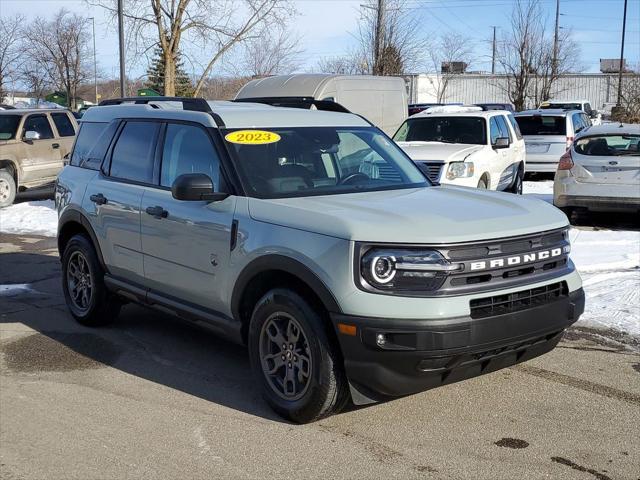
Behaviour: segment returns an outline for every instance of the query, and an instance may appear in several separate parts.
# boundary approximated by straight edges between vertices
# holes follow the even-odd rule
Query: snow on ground
[[[578,324],[605,328],[610,327],[640,337],[640,232],[634,231],[591,230],[572,228],[570,235],[572,246],[571,256],[583,279],[585,292],[587,296],[585,312]],[[0,233],[34,234],[48,236],[56,236],[57,216],[52,200],[20,203],[0,210]],[[524,182],[524,193],[552,203],[553,180],[536,182],[530,181]]]
[[[58,219],[53,200],[43,200],[41,201],[33,201],[15,204],[7,208],[0,209],[0,233],[27,234],[49,236],[56,236]]]

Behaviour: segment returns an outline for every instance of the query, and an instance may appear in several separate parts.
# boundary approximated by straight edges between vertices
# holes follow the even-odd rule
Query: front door
[[[27,131],[31,131],[36,133],[38,138],[33,140],[23,140],[23,146],[24,157],[21,162],[22,172],[20,183],[26,186],[30,186],[54,180],[62,167],[62,158],[59,139],[55,139],[54,132],[49,117],[46,113],[27,115],[24,122],[21,134],[23,139]]]
[[[216,312],[223,312],[226,304],[226,289],[231,240],[231,229],[237,197],[231,196],[220,202],[193,201],[180,201],[173,198],[170,189],[173,182],[179,175],[189,173],[203,173],[209,175],[217,192],[222,186],[219,156],[208,132],[197,124],[169,123],[166,127],[162,149],[159,187],[145,189],[141,207],[142,246],[144,257],[145,285],[153,291]]]

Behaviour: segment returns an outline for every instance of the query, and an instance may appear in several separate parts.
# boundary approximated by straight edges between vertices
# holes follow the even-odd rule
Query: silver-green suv
[[[132,301],[175,314],[248,346],[251,364],[267,401],[279,414],[298,422],[312,421],[340,410],[348,401],[363,404],[409,394],[502,368],[550,351],[585,308],[581,280],[569,258],[568,220],[559,210],[539,200],[460,187],[433,185],[390,139],[366,120],[326,101],[309,110],[254,104],[182,99],[145,99],[117,100],[86,112],[70,161],[58,178],[56,190],[64,292],[71,314],[84,325],[102,325],[114,319],[123,303]]]

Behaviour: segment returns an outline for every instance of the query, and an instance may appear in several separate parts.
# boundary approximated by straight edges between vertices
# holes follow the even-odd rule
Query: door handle
[[[57,143],[53,143],[55,144],[52,144],[52,148],[55,149],[57,149],[61,146]]]
[[[103,205],[107,203],[107,198],[101,193],[97,193],[99,194],[94,194],[90,196],[90,200],[98,205]]]
[[[152,207],[147,207],[145,211],[146,211],[147,214],[151,215],[156,218],[160,219],[161,218],[166,218],[168,215],[168,211],[163,208],[164,207],[158,206],[154,206]]]

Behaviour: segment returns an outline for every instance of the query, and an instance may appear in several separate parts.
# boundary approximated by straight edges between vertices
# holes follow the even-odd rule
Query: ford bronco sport
[[[63,290],[70,313],[83,325],[98,326],[114,320],[122,303],[132,301],[183,317],[248,347],[250,362],[266,401],[280,414],[299,423],[312,421],[340,410],[349,401],[364,404],[406,395],[496,370],[553,350],[567,327],[577,320],[585,305],[581,280],[570,259],[566,215],[540,200],[466,188],[433,186],[398,146],[364,119],[351,113],[186,99],[143,98],[113,101],[85,112],[70,163],[58,177],[56,191]]]
[[[13,204],[17,191],[21,189],[41,186],[53,182],[62,168],[64,156],[71,151],[77,128],[77,124],[72,114],[66,110],[45,110],[41,109],[27,110],[14,110],[0,111],[0,208]]]

